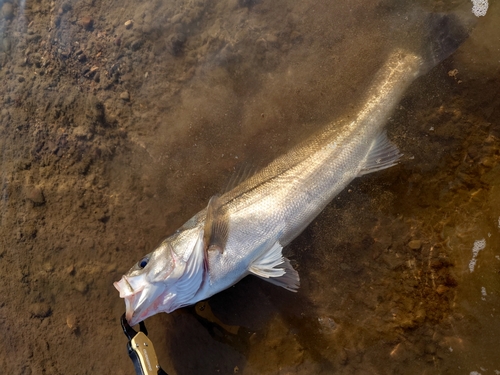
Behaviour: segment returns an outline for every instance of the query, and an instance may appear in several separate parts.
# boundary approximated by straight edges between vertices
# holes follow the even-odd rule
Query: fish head
[[[169,313],[183,306],[190,304],[193,297],[202,286],[205,272],[204,263],[203,232],[190,231],[193,233],[183,236],[175,235],[164,240],[157,249],[142,258],[118,281],[114,283],[115,288],[119,291],[120,295],[125,301],[127,322],[132,326],[159,312],[165,312]]]

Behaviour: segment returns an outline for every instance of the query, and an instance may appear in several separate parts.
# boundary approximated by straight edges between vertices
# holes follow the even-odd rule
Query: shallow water
[[[360,1],[329,5],[319,1],[295,2],[237,1],[74,2],[38,1],[2,3],[0,53],[0,174],[2,185],[0,208],[0,282],[4,285],[0,306],[0,367],[8,374],[133,374],[119,320],[125,306],[112,285],[135,262],[207,204],[209,197],[223,190],[230,176],[243,165],[262,166],[328,122],[353,114],[367,84],[393,47],[416,48],[419,28],[408,28],[408,22],[419,22],[419,10],[448,11],[460,4],[468,13],[472,3],[423,1],[409,7],[392,1]],[[412,85],[388,123],[388,134],[405,154],[399,166],[355,180],[286,250],[301,276],[301,289],[296,295],[251,277],[200,305],[152,317],[146,322],[160,362],[168,374],[449,374],[496,374],[500,369],[498,356],[500,269],[500,161],[499,38],[500,7],[494,3],[459,50]]]

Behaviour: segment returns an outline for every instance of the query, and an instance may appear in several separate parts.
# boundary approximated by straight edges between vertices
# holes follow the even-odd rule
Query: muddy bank
[[[125,308],[112,284],[137,260],[206,204],[210,196],[221,191],[240,164],[262,165],[337,116],[346,115],[394,43],[388,21],[404,9],[391,2],[366,1],[348,5],[254,1],[78,2],[42,1],[2,2],[0,24],[0,170],[2,197],[0,204],[0,282],[4,285],[0,308],[3,339],[0,345],[0,366],[9,374],[133,373],[118,320]],[[237,333],[209,324],[195,307],[153,317],[147,321],[162,366],[171,374],[401,373],[480,371],[480,367],[499,370],[493,343],[498,334],[494,319],[498,310],[499,174],[498,36],[494,26],[499,18],[498,6],[492,5],[468,41],[453,55],[413,85],[389,123],[389,133],[405,155],[400,166],[356,181],[288,248],[303,284],[297,296],[250,277],[207,302],[221,323],[238,328]],[[485,238],[486,247],[478,253],[474,273],[469,268],[474,241]],[[423,8],[445,10],[447,5],[422,2]]]

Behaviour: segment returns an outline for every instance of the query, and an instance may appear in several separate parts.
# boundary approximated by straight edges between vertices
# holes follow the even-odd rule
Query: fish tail
[[[471,30],[470,26],[471,22],[468,18],[458,13],[430,13],[426,18],[424,25],[425,34],[423,39],[422,50],[422,55],[424,62],[423,71],[429,70],[444,60],[457,50],[460,45],[468,38]]]

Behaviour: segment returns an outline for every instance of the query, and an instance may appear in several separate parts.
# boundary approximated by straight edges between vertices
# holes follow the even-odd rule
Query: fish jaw
[[[115,288],[119,291],[120,297],[124,299],[125,303],[126,311],[125,315],[129,325],[133,326],[153,315],[160,312],[173,312],[172,303],[176,294],[167,292],[161,285],[155,284],[150,284],[145,281],[136,289],[131,288],[130,277],[123,276],[120,281],[114,283]],[[134,284],[139,284],[137,279]]]

